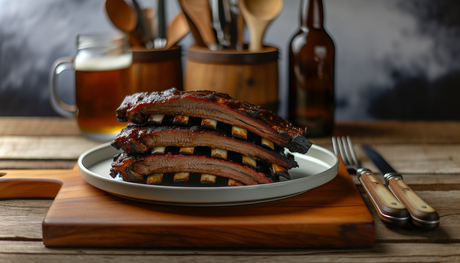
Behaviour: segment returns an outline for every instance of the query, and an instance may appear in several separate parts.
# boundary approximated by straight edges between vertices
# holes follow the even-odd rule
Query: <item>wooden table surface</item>
[[[356,178],[352,175],[354,181],[375,220],[376,234],[376,245],[369,249],[190,249],[134,249],[48,248],[43,245],[41,223],[53,200],[43,199],[0,200],[0,262],[69,262],[73,261],[100,262],[273,262],[319,262],[330,261],[353,262],[445,262],[460,261],[460,122],[408,122],[387,121],[383,122],[362,122],[338,123],[335,135],[350,135],[356,146],[365,143],[375,147],[397,171],[402,173],[406,182],[425,200],[437,210],[441,218],[440,227],[433,231],[424,231],[409,227],[402,229],[391,229],[382,224]],[[72,169],[81,153],[101,143],[84,138],[80,133],[74,120],[48,117],[0,117],[0,172],[7,172],[11,169]],[[358,157],[365,167],[378,171],[360,149],[356,147]],[[311,139],[316,144],[331,149],[330,138]]]

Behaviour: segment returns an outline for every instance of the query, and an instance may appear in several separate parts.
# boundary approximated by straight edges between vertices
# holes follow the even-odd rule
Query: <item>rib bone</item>
[[[217,121],[216,120],[204,118],[203,120],[202,118],[201,126],[205,128],[214,129],[216,129],[217,125]]]
[[[265,138],[262,138],[261,141],[261,145],[269,148],[270,149],[275,150],[274,143],[271,141]]]
[[[155,173],[155,174],[148,176],[147,179],[146,183],[149,184],[157,184],[161,183],[163,177],[163,173]]]
[[[176,125],[187,125],[187,124],[189,120],[189,116],[184,116],[178,115],[174,117],[173,123]]]
[[[277,176],[281,176],[286,178],[287,179],[291,179],[289,173],[288,174],[287,169],[278,165],[273,163],[272,166],[272,171],[273,175]]]
[[[244,164],[250,166],[254,168],[258,167],[257,166],[257,162],[254,158],[247,156],[243,155],[242,158],[243,165]]]
[[[193,155],[195,147],[181,147],[180,149],[180,153],[183,154]]]
[[[229,179],[228,182],[228,184],[226,185],[231,186],[242,186],[243,184],[235,180],[231,179]]]
[[[189,180],[190,174],[191,173],[185,172],[178,172],[174,174],[173,181],[176,182],[185,182]]]
[[[165,152],[166,147],[164,146],[158,146],[154,148],[151,153],[154,154],[164,154]]]
[[[210,183],[214,184],[216,181],[216,176],[211,174],[202,174],[200,180],[201,183]]]
[[[247,131],[246,129],[235,126],[232,126],[232,136],[243,139],[247,139]]]
[[[157,114],[153,115],[151,115],[148,119],[148,124],[161,124],[163,120],[165,115]]]
[[[213,149],[215,148],[211,149],[211,156],[217,158],[224,159],[226,160],[227,159],[228,151],[227,150],[219,149]]]

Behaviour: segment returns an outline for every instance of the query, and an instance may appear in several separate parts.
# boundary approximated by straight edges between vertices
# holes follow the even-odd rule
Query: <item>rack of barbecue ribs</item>
[[[306,137],[306,128],[299,128],[271,112],[246,102],[235,100],[226,94],[210,91],[179,91],[173,88],[165,91],[137,93],[126,97],[117,111],[117,117],[120,122],[129,122],[112,143],[116,149],[121,149],[122,153],[115,156],[110,173],[112,177],[121,177],[124,181],[148,184],[200,186],[228,186],[272,183],[290,179],[288,170],[299,166],[292,155],[285,150],[292,152],[306,153],[312,144]]]

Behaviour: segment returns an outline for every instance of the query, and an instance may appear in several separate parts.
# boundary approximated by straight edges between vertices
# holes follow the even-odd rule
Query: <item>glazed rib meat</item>
[[[117,117],[119,121],[125,122],[129,121],[138,124],[147,124],[150,116],[160,115],[196,117],[204,119],[210,119],[230,125],[245,132],[246,130],[258,135],[280,146],[288,148],[292,152],[306,153],[312,144],[306,137],[306,129],[297,128],[287,121],[269,111],[264,110],[259,107],[246,102],[239,101],[232,98],[226,94],[210,91],[194,91],[182,92],[173,88],[165,91],[148,93],[146,92],[133,94],[126,97],[121,105],[117,110]]]
[[[130,125],[123,129],[112,144],[115,148],[120,149],[131,155],[150,154],[157,147],[167,146],[186,147],[207,147],[224,151],[230,151],[251,157],[257,160],[263,160],[269,163],[274,163],[283,167],[290,168],[299,167],[291,154],[285,155],[283,151],[278,152],[250,141],[236,138],[221,130],[211,130],[203,128],[199,126],[186,127],[170,126],[144,126]],[[218,158],[222,158],[222,155],[214,155]]]
[[[110,174],[114,177],[118,174],[122,175],[123,180],[132,182],[145,183],[147,176],[160,173],[195,173],[210,174],[225,177],[242,183],[248,185],[270,183],[275,181],[262,172],[256,170],[244,165],[225,160],[217,159],[202,155],[185,155],[175,154],[153,155],[133,157],[123,153],[113,162]]]
[[[162,92],[138,93],[126,97],[117,111],[117,120],[130,123],[120,133],[112,143],[113,147],[124,151],[115,157],[110,173],[113,178],[121,177],[124,181],[149,184],[184,186],[209,184],[217,186],[252,185],[279,182],[281,176],[290,180],[289,169],[299,167],[293,155],[285,152],[286,148],[293,152],[306,153],[311,146],[311,142],[306,137],[306,129],[297,128],[273,113],[252,104],[235,100],[226,94],[210,91],[195,91],[181,92],[173,88]]]

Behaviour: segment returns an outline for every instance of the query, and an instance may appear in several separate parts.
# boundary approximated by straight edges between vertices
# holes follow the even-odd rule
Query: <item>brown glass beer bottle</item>
[[[301,4],[301,23],[299,32],[293,37],[289,45],[289,121],[298,126],[303,127],[307,127],[307,133],[309,137],[331,136],[334,126],[334,111],[335,107],[334,98],[334,78],[335,56],[335,47],[333,41],[324,28],[324,19],[323,4],[322,0],[303,0]]]

